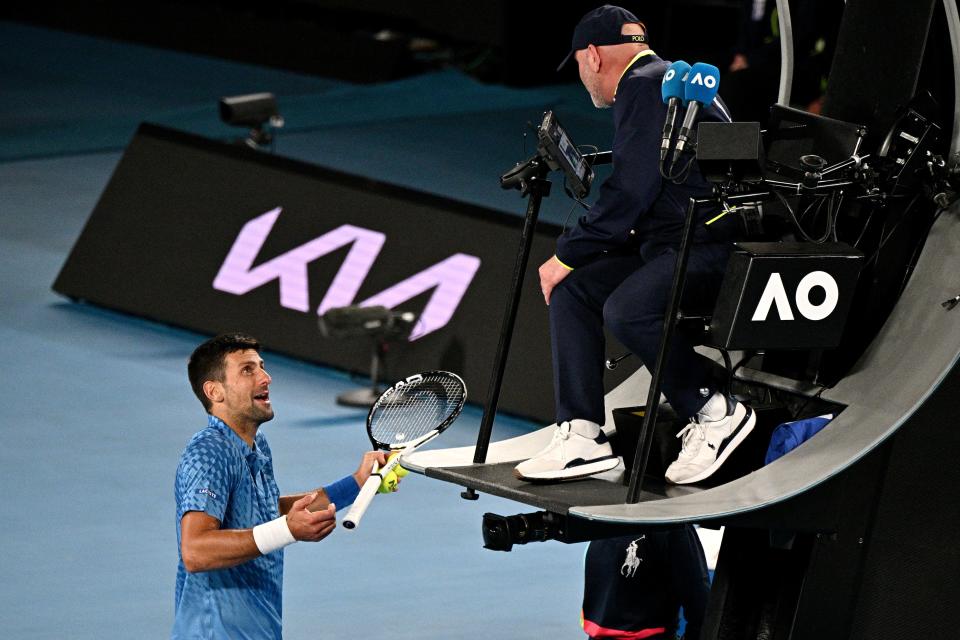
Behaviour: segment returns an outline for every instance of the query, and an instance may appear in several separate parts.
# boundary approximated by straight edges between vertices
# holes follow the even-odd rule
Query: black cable
[[[844,194],[842,190],[841,190],[832,214],[832,238],[834,242],[838,242],[839,240],[837,232],[837,227],[840,215],[840,211],[842,206]],[[833,195],[831,194],[831,204]]]
[[[728,352],[724,348],[719,348],[723,356],[726,369],[727,369],[727,393],[733,395],[733,385],[735,381],[736,372],[745,364],[758,355],[762,355],[763,351],[746,350],[743,357],[734,365],[730,367],[730,361]]]
[[[665,164],[665,162],[659,162],[658,165],[658,171],[662,179],[666,180],[670,179],[664,168]]]
[[[918,260],[922,247],[924,243],[917,243],[907,263],[907,267],[904,274],[899,290],[901,294],[906,287]],[[926,237],[940,216],[946,209],[945,207],[939,207],[934,213],[929,224],[927,229],[923,235]]]
[[[660,163],[658,166],[658,171],[663,179],[673,182],[676,184],[682,184],[688,176],[684,176],[684,179],[677,183],[677,181],[683,174],[689,170],[695,157],[695,154],[691,154],[686,163],[682,166],[678,172],[674,173],[664,170],[665,163]],[[674,164],[677,162],[674,159]]]
[[[728,350],[722,347],[718,347],[723,359],[725,369],[727,374],[725,383],[724,394],[728,396],[732,395],[733,368]]]
[[[570,199],[574,201],[574,205],[573,208],[575,208],[578,204],[586,210],[590,210],[590,205],[585,202],[581,199],[574,195],[573,193],[567,185],[565,178],[562,185],[565,193]],[[569,218],[569,212],[566,217]]]
[[[865,261],[862,269],[870,265],[872,260],[878,263],[881,250],[885,247],[886,242],[884,237],[886,233],[887,220],[884,220],[880,230],[880,241],[873,254]],[[886,239],[889,239],[899,224],[895,224],[889,235],[886,235]]]
[[[590,210],[590,205],[585,202],[573,194],[567,185],[565,176],[563,186],[565,192],[569,197],[586,210]],[[577,149],[583,156],[583,149],[585,148],[592,149],[594,154],[599,153],[599,146],[588,144],[584,144],[582,145],[577,145]],[[569,218],[570,213],[572,213],[573,207],[565,218],[564,229],[565,231],[566,222]],[[593,162],[591,160],[588,164],[592,170],[593,167]]]
[[[860,243],[863,239],[868,229],[871,222],[876,209],[875,205],[870,211],[867,219],[857,239],[853,244],[853,247],[858,248]]]
[[[810,236],[803,227],[785,197],[778,191],[774,189],[772,191],[781,202],[786,209],[797,230],[803,238],[809,242],[820,244],[826,242],[829,238],[832,231],[828,226],[826,233],[821,237],[816,239]],[[823,202],[826,198],[822,195],[817,205],[822,206]],[[805,209],[804,214],[815,204],[812,203]]]
[[[873,261],[877,260],[881,251],[887,243],[893,236],[903,221],[907,219],[907,215],[921,195],[918,192],[907,206],[900,218],[889,232],[884,235],[884,231],[881,231],[881,240],[874,252],[864,263],[861,271],[871,264]],[[935,216],[933,221],[935,221],[942,209],[940,209]],[[886,222],[883,228],[885,231]]]
[[[682,185],[686,183],[690,176],[692,172],[695,156],[691,154],[691,156],[677,178],[673,180],[673,183],[677,185]]]
[[[525,129],[521,134],[522,140],[522,153],[521,157],[526,159],[527,155],[526,142],[528,133]],[[539,130],[538,127],[528,120],[526,123],[526,128],[537,134]]]
[[[665,163],[660,163],[658,166],[658,170],[661,178],[668,181],[672,179],[670,175],[665,171],[664,166]]]
[[[562,227],[562,233],[565,233],[567,229],[567,225],[570,217],[579,202],[575,197],[574,199],[574,203],[566,215],[563,222]]]
[[[808,397],[803,404],[794,411],[792,416],[792,420],[797,420],[801,416],[803,412],[812,401],[820,399],[822,393],[828,388],[822,385],[819,390],[812,396]]]
[[[825,242],[834,239],[835,231],[835,224],[834,201],[835,193],[832,192],[824,198],[825,210]]]
[[[695,159],[695,155],[690,155],[686,163],[675,173],[669,172],[665,172],[662,164],[658,166],[658,169],[662,178],[678,185],[683,184],[689,176],[689,172]]]
[[[577,145],[577,149],[582,153],[581,148],[587,148],[592,149],[594,154],[599,154],[599,147],[595,145],[587,144],[580,144],[582,145]],[[592,169],[593,165],[593,162],[589,162]]]
[[[821,218],[821,211],[823,211],[823,216],[825,221],[824,228],[825,229],[823,238],[825,242],[832,239],[833,231],[833,217],[832,213],[833,201],[833,192],[828,195],[822,196],[821,200],[813,214],[811,225],[816,228],[817,224]]]
[[[820,217],[820,213],[826,200],[826,196],[822,196],[815,202],[811,202],[801,215],[799,219],[801,221],[805,219],[810,211],[815,205],[810,222],[810,226],[815,228]],[[830,232],[830,221],[828,216],[825,234],[818,241],[823,242],[829,239]]]
[[[797,218],[797,222],[801,222],[805,220],[808,214],[814,206],[818,206],[817,207],[813,214],[813,223],[815,224],[817,215],[822,207],[822,204],[825,197],[821,196],[814,201],[810,202],[804,210],[800,214]]]

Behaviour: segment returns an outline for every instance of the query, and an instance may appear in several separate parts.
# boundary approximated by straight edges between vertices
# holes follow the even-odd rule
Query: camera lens
[[[490,513],[484,514],[483,518],[482,529],[485,548],[493,550],[510,551],[514,544],[522,545],[534,541],[545,541],[556,537],[560,529],[558,516],[545,511],[506,516]]]
[[[488,549],[500,551],[510,551],[512,547],[512,543],[510,539],[509,529],[506,517],[491,513],[486,513],[483,517],[482,530],[484,543],[484,547]]]

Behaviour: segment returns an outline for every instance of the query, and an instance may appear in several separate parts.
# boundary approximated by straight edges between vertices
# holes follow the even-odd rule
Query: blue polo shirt
[[[247,529],[279,517],[279,492],[273,473],[271,452],[265,436],[258,431],[253,449],[218,417],[208,416],[208,427],[193,436],[181,456],[175,481],[176,517],[178,554],[181,547],[181,519],[188,511],[202,511],[218,519],[222,529]],[[283,549],[230,568],[196,573],[187,573],[181,557],[178,565],[175,601],[175,619],[171,637],[175,639],[250,639],[281,638]],[[360,489],[351,474],[323,488],[329,500],[340,509],[348,507],[357,497]]]
[[[208,415],[208,426],[193,437],[180,458],[175,485],[178,551],[181,537],[180,521],[187,511],[202,511],[219,520],[223,529],[246,529],[279,517],[279,491],[274,477],[270,448],[264,435],[258,432],[253,450],[220,419]],[[186,571],[181,557],[178,565],[175,602],[175,619],[171,637],[177,639],[251,638],[281,638],[283,549],[227,569],[190,573]]]

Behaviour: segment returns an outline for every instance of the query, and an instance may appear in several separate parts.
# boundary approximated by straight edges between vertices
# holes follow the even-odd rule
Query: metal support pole
[[[670,298],[664,314],[664,325],[655,365],[651,373],[651,381],[648,393],[643,424],[636,451],[629,484],[626,503],[639,503],[639,497],[651,447],[660,400],[663,370],[669,353],[669,344],[672,338],[677,320],[694,229],[694,220],[698,205],[714,202],[715,198],[699,199],[690,198],[678,253]]]
[[[526,181],[526,189],[529,193],[526,213],[512,279],[512,286],[501,329],[500,339],[495,357],[493,371],[475,450],[474,464],[481,464],[485,462],[500,393],[514,327],[522,291],[522,287],[542,198],[549,193],[550,183],[545,177],[549,170],[545,162],[540,164],[535,175]]]
[[[944,8],[946,16],[953,60],[952,68],[954,83],[954,108],[953,127],[949,152],[951,161],[960,159],[960,17],[956,0],[944,0]]]
[[[794,47],[791,18],[790,13],[789,0],[777,0],[778,21],[780,34],[781,56],[781,64],[780,83],[778,97],[778,104],[789,107],[791,97],[794,67]]]

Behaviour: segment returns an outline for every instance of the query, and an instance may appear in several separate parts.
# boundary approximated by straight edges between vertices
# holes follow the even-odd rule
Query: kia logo
[[[253,266],[282,209],[278,207],[259,215],[245,224],[233,244],[213,282],[213,289],[241,296],[274,280],[279,280],[280,306],[303,312],[310,312],[308,277],[308,265],[319,258],[347,246],[349,250],[335,277],[316,310],[318,316],[332,308],[352,305],[386,240],[386,236],[380,232],[348,224],[342,225],[280,255]],[[428,291],[432,292],[410,336],[411,342],[445,326],[453,316],[481,264],[479,257],[457,253],[358,303],[362,306],[383,306],[391,309]]]

